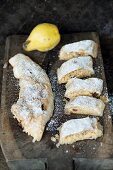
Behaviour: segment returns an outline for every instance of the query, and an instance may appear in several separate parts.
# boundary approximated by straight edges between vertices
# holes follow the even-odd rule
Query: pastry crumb
[[[59,135],[58,134],[54,134],[56,135],[51,137],[51,141],[55,142],[57,142],[55,141],[59,139]]]
[[[108,119],[111,119],[111,117],[112,116],[108,115]]]
[[[56,142],[56,138],[52,136],[51,139],[51,141]]]
[[[60,143],[57,143],[56,146],[58,149],[60,145]]]
[[[66,102],[68,101],[64,98],[63,101]]]
[[[100,146],[102,146],[103,145],[101,141]]]
[[[3,67],[3,68],[7,68],[8,64],[8,62],[6,62]]]
[[[57,134],[55,134],[55,138],[58,139],[59,139],[59,135]]]
[[[100,96],[100,98],[104,103],[108,103],[109,101],[108,97],[104,96]]]
[[[70,151],[66,150],[66,154],[67,153]]]

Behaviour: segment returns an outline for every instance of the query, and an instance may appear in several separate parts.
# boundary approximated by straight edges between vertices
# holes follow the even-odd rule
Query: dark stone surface
[[[33,0],[30,1],[26,0],[15,0],[17,1],[10,0],[4,1],[6,0],[1,0],[0,3],[0,35],[1,35],[0,39],[0,43],[4,42],[4,37],[5,37],[10,34],[16,34],[21,33],[25,34],[30,32],[35,25],[42,22],[50,22],[58,25],[59,28],[61,32],[65,32],[68,33],[73,32],[88,31],[92,31],[94,30],[98,32],[101,36],[106,35],[112,37],[113,37],[113,2],[112,0],[106,1],[108,0],[92,0],[94,1],[86,0]]]
[[[17,1],[9,0],[0,0],[0,57],[0,92],[1,90],[2,70],[4,51],[5,40],[8,35],[15,34],[29,34],[33,27],[39,23],[45,22],[49,22],[58,25],[61,33],[68,33],[84,31],[96,31],[100,34],[101,45],[104,62],[106,77],[109,91],[109,95],[112,96],[113,92],[113,77],[112,79],[113,71],[113,0],[106,1],[108,0],[92,0],[94,1],[86,0],[30,0],[32,1],[24,0],[15,0]],[[0,170],[4,170],[7,169],[1,150],[0,151]]]

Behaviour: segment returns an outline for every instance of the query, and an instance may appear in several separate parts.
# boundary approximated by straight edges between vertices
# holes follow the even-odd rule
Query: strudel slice
[[[63,124],[59,129],[60,136],[59,143],[60,145],[65,144],[71,144],[77,141],[88,139],[95,139],[102,136],[103,134],[103,129],[99,122],[98,123],[96,118],[92,118],[86,117],[87,118],[76,119],[72,119],[64,123]]]
[[[66,85],[66,89],[65,96],[67,98],[72,99],[78,96],[88,96],[99,97],[101,95],[103,88],[103,80],[98,78],[91,78],[85,79],[74,78],[70,79]]]
[[[96,58],[97,57],[98,47],[97,43],[93,42],[95,41],[89,40],[83,40],[81,41],[72,43],[64,45],[61,49],[60,51],[59,58],[61,60],[66,60],[70,59],[74,57],[89,55],[93,57],[94,58]]]
[[[95,97],[83,96],[79,96],[75,98],[76,99],[70,100],[70,101],[66,103],[65,108],[65,114],[78,114],[89,115],[102,116],[103,114],[103,110],[104,112],[105,105],[102,100],[94,98]]]
[[[70,79],[74,77],[81,78],[87,77],[88,75],[88,77],[92,75],[93,73],[94,75],[93,65],[92,58],[89,56],[81,56],[83,57],[74,58],[67,61],[62,64],[60,68],[58,68],[57,73],[58,78],[58,82],[59,84],[64,83],[65,83]]]

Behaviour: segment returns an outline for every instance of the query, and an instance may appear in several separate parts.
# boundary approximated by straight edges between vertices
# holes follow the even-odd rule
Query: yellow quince
[[[56,25],[48,23],[44,23],[37,25],[31,32],[29,36],[25,42],[23,43],[23,47],[25,51],[29,51],[36,50],[43,52],[49,51],[50,50],[54,48],[60,41],[61,36],[60,35],[59,31]]]

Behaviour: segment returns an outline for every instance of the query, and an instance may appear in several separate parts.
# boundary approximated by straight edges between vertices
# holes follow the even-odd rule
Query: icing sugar
[[[80,69],[85,69],[90,71],[91,73],[92,71],[92,75],[94,73],[93,66],[93,62],[91,57],[89,56],[83,56],[85,57],[80,57],[71,59],[63,63],[60,68],[59,68],[57,73],[58,77],[59,80],[67,74]]]
[[[104,104],[100,99],[97,99],[93,97],[85,96],[79,96],[77,97],[73,100],[71,100],[67,103],[65,107],[67,108],[70,107],[74,107],[79,106],[84,107],[88,107],[92,109],[96,109],[98,106],[99,110]]]
[[[10,63],[13,67],[13,69],[15,77],[19,79],[20,92],[19,93],[19,98],[16,104],[14,104],[14,108],[12,105],[12,112],[18,112],[24,120],[31,116],[31,117],[35,116],[39,116],[43,114],[45,115],[46,114],[47,116],[47,120],[48,122],[49,115],[47,115],[47,112],[51,117],[51,113],[48,113],[47,107],[45,109],[44,106],[48,104],[48,102],[49,92],[53,92],[51,91],[49,91],[50,85],[49,79],[45,72],[39,65],[35,63],[28,57],[22,54],[17,54],[9,60]],[[50,95],[52,95],[51,93]]]
[[[63,57],[63,53],[68,53],[66,54],[73,52],[78,53],[83,51],[85,55],[90,55],[94,57],[95,59],[97,56],[97,45],[94,41],[90,40],[83,40],[81,41],[72,43],[64,45],[61,49],[60,52],[60,54],[59,59],[61,57],[62,58]]]
[[[82,132],[89,130],[95,130],[95,126],[97,123],[97,122],[96,118],[92,118],[86,117],[87,118],[76,119],[72,119],[64,123],[63,124],[61,128],[60,135],[61,136],[63,137],[71,135]]]
[[[93,78],[83,79],[74,78],[70,79],[66,85],[66,90],[65,95],[71,93],[73,93],[75,90],[75,92],[79,92],[81,90],[86,91],[92,93],[98,93],[100,95],[103,89],[103,80],[98,78]]]
[[[49,80],[45,72],[39,65],[35,63],[28,57],[22,54],[18,54],[16,55],[9,60],[9,62],[13,67],[14,76],[18,79],[30,79],[30,78],[35,81],[38,82],[43,83],[47,82],[45,83],[50,84]]]

